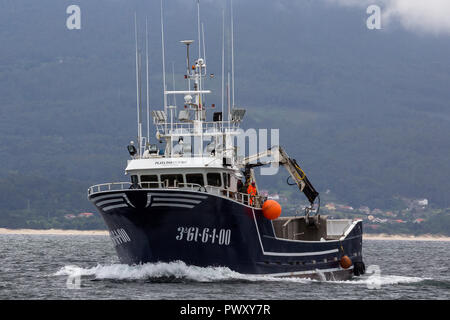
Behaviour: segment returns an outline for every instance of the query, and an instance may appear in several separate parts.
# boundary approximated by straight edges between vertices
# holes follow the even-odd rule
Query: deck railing
[[[244,204],[250,205],[261,209],[262,205],[267,198],[268,197],[261,196],[255,195],[257,196],[252,196],[248,194],[245,193],[235,192],[229,190],[214,186],[205,186],[205,190],[206,189],[208,193],[217,195],[223,197],[229,198]]]
[[[115,182],[111,183],[107,183],[95,185],[88,188],[88,195],[90,195],[101,192],[108,191],[117,191],[131,189],[129,188],[133,185],[129,182]]]
[[[166,181],[164,182],[142,182],[138,185],[134,185],[129,182],[121,182],[107,183],[95,185],[88,188],[88,196],[101,192],[110,191],[117,191],[133,189],[141,189],[145,190],[160,189],[170,189],[185,190],[203,192],[234,200],[238,202],[258,208],[261,208],[267,197],[261,196],[252,196],[245,193],[235,192],[215,186],[202,186],[198,184],[190,183],[176,183],[171,185]]]
[[[156,122],[155,125],[159,131],[165,133],[166,128],[167,126],[167,134],[179,134],[185,136],[193,136],[197,134],[194,124],[191,120],[187,122]],[[224,131],[229,132],[234,132],[240,129],[240,122],[230,121],[202,121],[202,125],[201,128],[204,135],[210,135],[223,134]]]

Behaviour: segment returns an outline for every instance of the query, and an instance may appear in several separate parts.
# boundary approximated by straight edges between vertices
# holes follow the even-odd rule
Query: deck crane
[[[304,193],[311,205],[311,207],[306,209],[308,212],[313,209],[314,202],[316,198],[319,198],[319,207],[320,205],[320,199],[319,194],[312,185],[295,159],[290,158],[284,150],[284,149],[279,146],[275,146],[263,152],[244,158],[241,163],[247,176],[250,172],[250,176],[254,179],[253,167],[256,167],[266,165],[273,163],[278,163],[284,166],[298,187],[300,191]],[[269,157],[273,158],[266,162],[260,162],[260,159]]]

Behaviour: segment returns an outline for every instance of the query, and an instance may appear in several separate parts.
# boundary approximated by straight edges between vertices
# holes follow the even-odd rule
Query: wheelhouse
[[[153,169],[138,171],[133,171],[129,173],[130,175],[131,183],[137,185],[142,188],[152,188],[175,187],[183,185],[197,185],[200,187],[210,186],[224,189],[228,189],[231,191],[237,191],[237,180],[239,179],[232,170],[206,169],[205,168],[181,169],[173,169],[157,170]]]

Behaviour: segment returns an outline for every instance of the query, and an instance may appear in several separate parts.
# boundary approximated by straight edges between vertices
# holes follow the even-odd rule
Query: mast
[[[140,131],[140,91],[139,74],[138,49],[137,28],[137,15],[135,11],[135,41],[136,61],[136,93],[137,101],[136,99],[137,105],[137,119],[138,129],[137,142],[139,153],[139,158],[140,156],[140,150],[141,150],[140,146],[141,142]]]
[[[231,8],[231,63],[232,71],[231,75],[232,79],[231,78],[232,92],[232,106],[234,109],[235,105],[235,99],[234,80],[234,39],[233,20],[233,2],[234,1],[230,0]]]
[[[206,56],[205,38],[204,31],[204,25],[202,21],[201,25],[202,35],[203,54],[203,62],[204,64],[202,65],[200,77],[205,76],[205,80],[206,78],[207,71]],[[206,99],[202,94],[202,105],[206,105]],[[203,90],[203,85],[202,88]]]
[[[231,116],[231,107],[230,90],[230,73],[228,72],[227,90],[227,94],[228,110],[228,114],[227,119],[228,117],[229,124],[230,126]]]
[[[202,67],[200,63],[201,53],[201,44],[200,23],[200,4],[199,0],[197,0],[197,19],[198,27],[197,25],[198,33],[198,67],[199,65],[198,72],[198,87],[197,89],[199,90],[198,97],[198,118],[200,121],[201,117],[201,110],[203,101],[202,100],[202,94],[200,93],[202,89]]]
[[[198,29],[198,58],[202,57],[201,56],[201,45],[200,28],[200,5],[199,0],[197,0],[197,15]]]
[[[164,112],[167,118],[167,98],[165,93],[166,89],[165,69],[165,57],[164,38],[164,32],[163,13],[163,0],[161,0],[160,5],[161,3],[161,37],[162,55],[163,83],[163,94],[164,108]],[[166,134],[167,132],[167,122],[166,120],[165,129]]]
[[[204,29],[204,25],[202,21],[201,25],[202,31],[202,37],[203,41],[202,39],[203,49],[203,57],[205,65],[205,75],[206,73],[206,53],[205,40]]]
[[[175,83],[174,68],[174,63],[172,60],[172,73],[173,91],[176,91]],[[176,96],[174,93],[173,97],[174,101],[173,100],[174,106],[178,105],[176,103]]]
[[[222,89],[221,99],[222,98],[221,104],[222,110],[222,120],[223,122],[224,116],[224,67],[225,63],[224,59],[225,55],[225,25],[224,10],[222,10]],[[222,122],[222,127],[223,127],[223,123]]]
[[[138,62],[139,70],[138,74],[139,74],[139,113],[138,117],[139,117],[138,125],[139,145],[140,149],[139,150],[139,154],[141,157],[142,153],[142,126],[142,83],[141,79],[142,75],[142,55],[139,51],[138,58],[139,56]]]
[[[212,91],[203,89],[203,78],[207,78],[205,27],[200,18],[200,1],[197,0],[197,15],[198,57],[193,64],[190,60],[190,46],[195,40],[185,40],[179,41],[186,45],[186,74],[184,78],[189,82],[187,90],[176,90],[175,71],[174,63],[172,60],[172,78],[171,91],[167,91],[165,57],[164,18],[164,2],[160,0],[160,12],[163,98],[164,111],[154,111],[154,121],[158,140],[164,139],[166,143],[165,156],[173,156],[173,144],[177,137],[188,135],[199,142],[192,145],[192,154],[203,158],[203,147],[204,137],[212,137],[217,144],[221,136],[223,140],[223,147],[227,154],[231,152],[229,148],[233,143],[232,138],[239,133],[237,129],[239,120],[231,122],[234,104],[234,75],[233,14],[231,8],[231,36],[227,36],[226,17],[226,9],[222,10],[222,106],[222,116],[219,122],[205,124],[205,107],[204,96]],[[145,21],[145,59],[143,48],[139,48],[137,14],[135,11],[135,22],[136,78],[137,87],[136,92],[137,105],[138,139],[137,145],[139,152],[135,158],[141,158],[150,139],[150,93],[149,62],[149,29],[148,16]],[[186,128],[186,132],[172,131],[175,127],[174,119],[176,110],[176,94],[184,94],[184,104],[187,112],[180,114],[181,119],[176,125],[181,128]],[[143,136],[143,121],[145,111],[147,117],[146,121],[147,129]],[[142,82],[144,75],[144,58],[145,60],[145,77],[146,85]],[[143,99],[146,99],[146,112],[144,108]],[[226,45],[227,38],[232,42]],[[225,111],[227,111],[227,120],[225,120]],[[190,81],[193,81],[193,87],[190,86]],[[173,94],[173,101],[169,96]],[[194,110],[195,117],[191,117]]]
[[[146,89],[147,97],[146,95],[147,109],[147,116],[146,114],[147,122],[147,143],[149,142],[150,134],[150,128],[149,111],[150,107],[149,106],[149,64],[148,45],[148,19],[146,16]]]
[[[186,45],[187,54],[186,57],[186,76],[188,83],[187,91],[191,90],[190,89],[190,78],[191,80],[190,64],[189,47],[193,42],[193,40],[182,40],[180,42]]]

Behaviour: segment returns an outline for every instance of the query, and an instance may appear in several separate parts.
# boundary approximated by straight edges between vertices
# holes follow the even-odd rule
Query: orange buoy
[[[348,269],[352,264],[352,262],[350,258],[346,255],[345,255],[341,257],[340,262],[340,266],[345,269]]]
[[[281,214],[282,209],[280,204],[276,201],[272,200],[266,200],[263,205],[262,208],[263,213],[264,217],[270,220],[273,220],[278,218]]]

